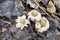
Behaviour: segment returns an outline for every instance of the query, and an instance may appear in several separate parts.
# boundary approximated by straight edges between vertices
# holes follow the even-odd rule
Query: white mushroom
[[[41,12],[40,14],[37,10],[33,10],[26,15],[28,15],[28,19],[31,19],[33,21],[37,21],[41,20]]]
[[[48,30],[49,28],[49,21],[44,17],[43,16],[39,22],[36,22],[35,27],[36,30],[37,28],[37,31],[41,33]]]
[[[25,15],[21,16],[23,17],[19,16],[18,15],[18,19],[16,19],[17,24],[16,25],[17,28],[21,28],[21,30],[25,27],[27,27],[27,24],[30,24],[29,20],[27,20]]]

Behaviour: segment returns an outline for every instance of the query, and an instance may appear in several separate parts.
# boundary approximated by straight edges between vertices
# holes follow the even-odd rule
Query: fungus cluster
[[[29,17],[26,19],[26,15],[18,16],[18,18],[16,20],[17,24],[16,25],[17,28],[21,28],[21,31],[24,27],[28,27],[27,23],[28,24],[30,24],[30,20],[35,22],[35,29],[36,31],[41,33],[48,30],[49,28],[49,22],[47,18],[46,17],[42,17],[40,12],[37,11],[37,10],[33,10],[29,12],[28,12],[27,16]]]

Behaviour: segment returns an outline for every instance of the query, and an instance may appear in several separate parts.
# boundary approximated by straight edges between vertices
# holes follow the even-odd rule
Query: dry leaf
[[[49,1],[48,5],[47,6],[47,11],[52,14],[54,14],[56,11],[56,9],[53,3],[51,2],[53,1]]]

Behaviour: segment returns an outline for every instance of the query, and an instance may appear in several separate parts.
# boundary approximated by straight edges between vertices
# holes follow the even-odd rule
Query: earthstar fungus
[[[25,15],[21,16],[23,17],[19,16],[18,15],[18,19],[16,19],[17,24],[16,25],[17,28],[21,28],[21,31],[24,27],[28,27],[27,23],[28,24],[30,24],[29,20],[27,20]]]

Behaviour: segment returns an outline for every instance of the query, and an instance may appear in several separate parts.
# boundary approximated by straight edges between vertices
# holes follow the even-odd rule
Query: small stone
[[[6,28],[2,28],[2,32],[6,32],[8,30]]]

